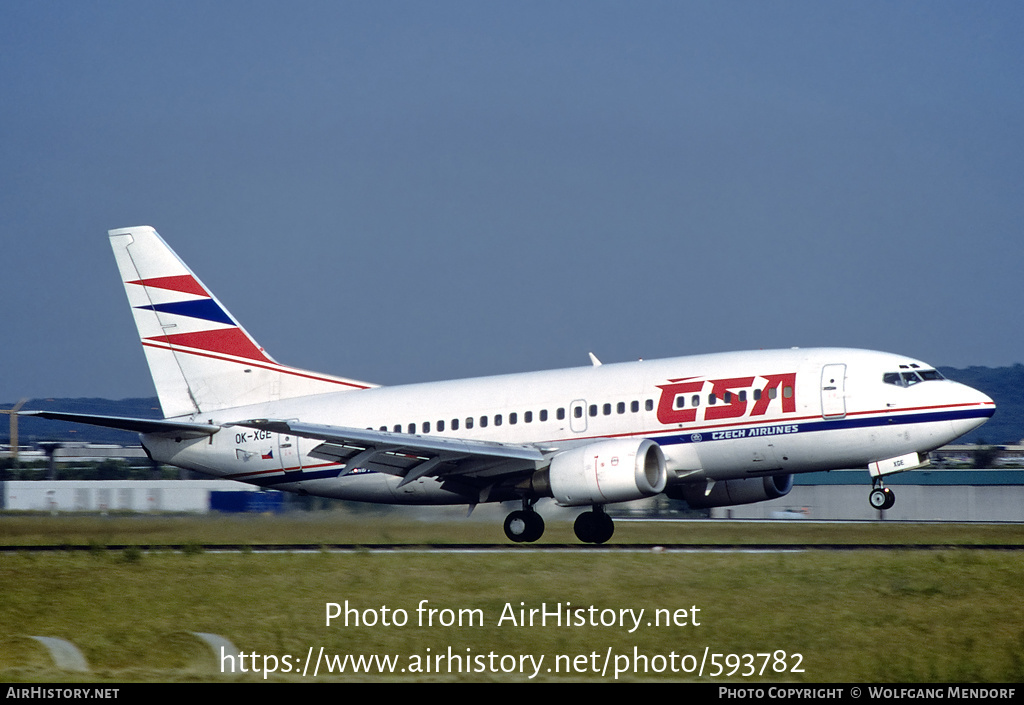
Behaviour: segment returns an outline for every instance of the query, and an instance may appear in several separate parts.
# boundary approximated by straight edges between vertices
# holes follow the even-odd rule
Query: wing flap
[[[323,441],[308,453],[315,458],[346,462],[346,473],[362,468],[404,477],[403,485],[425,476],[448,477],[455,475],[468,476],[485,474],[489,477],[529,472],[545,464],[545,455],[534,446],[404,434],[281,420],[255,419],[236,423],[242,426]]]

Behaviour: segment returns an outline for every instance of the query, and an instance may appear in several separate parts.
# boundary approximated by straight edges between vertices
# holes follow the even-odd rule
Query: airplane
[[[563,507],[585,507],[573,526],[580,541],[598,544],[609,541],[615,528],[605,506],[664,494],[698,508],[744,504],[786,496],[797,473],[866,466],[872,479],[869,504],[880,511],[893,507],[895,496],[883,482],[888,475],[927,465],[927,453],[978,427],[994,414],[995,402],[979,391],[945,378],[932,366],[901,355],[857,349],[823,348],[737,352],[604,364],[591,353],[591,364],[579,368],[387,387],[281,365],[262,348],[150,226],[109,230],[109,237],[165,419],[148,419],[41,411],[20,413],[135,431],[152,460],[218,477],[301,494],[377,503],[435,505],[518,501],[522,507],[506,515],[503,531],[512,542],[536,542],[545,532],[537,501],[550,497]]]

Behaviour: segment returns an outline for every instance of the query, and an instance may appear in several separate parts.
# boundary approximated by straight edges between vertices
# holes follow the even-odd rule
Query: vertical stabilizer
[[[169,418],[294,397],[375,386],[352,380],[304,371],[278,364],[251,337],[151,227],[140,226],[109,231],[110,240],[164,414]]]

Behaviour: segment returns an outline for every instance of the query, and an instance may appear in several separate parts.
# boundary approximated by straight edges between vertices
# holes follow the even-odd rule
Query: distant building
[[[280,511],[283,505],[282,493],[274,491],[264,492],[248,484],[225,480],[96,480],[92,481],[0,481],[0,509],[8,511],[73,512],[171,512],[204,513],[211,511]]]
[[[945,446],[934,451],[929,454],[932,464],[938,467],[964,466],[973,464],[979,452],[991,450],[993,457],[991,464],[996,467],[1024,467],[1024,439],[1020,443],[1011,445],[991,446],[985,446],[969,444],[951,445]]]
[[[755,519],[880,520],[975,522],[1024,522],[1024,470],[1006,469],[977,470],[971,469],[925,469],[888,476],[885,485],[892,488],[897,498],[894,506],[886,511],[875,510],[867,503],[871,480],[867,470],[845,470],[795,475],[793,490],[784,497],[766,502],[713,509],[711,518]]]
[[[128,446],[71,442],[53,442],[57,446],[54,450],[54,461],[63,463],[100,462],[111,459],[124,460],[134,464],[145,464],[150,460],[141,446]],[[39,447],[18,445],[18,460],[23,463],[49,460],[46,451]],[[0,458],[9,458],[13,456],[11,447],[6,444],[0,444]]]

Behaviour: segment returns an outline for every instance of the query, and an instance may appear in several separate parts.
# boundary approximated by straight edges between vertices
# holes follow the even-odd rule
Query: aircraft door
[[[299,453],[299,437],[288,435],[278,435],[279,444],[278,448],[280,461],[282,469],[285,473],[300,472],[302,471],[301,461]]]
[[[821,378],[821,394],[822,414],[823,418],[842,418],[846,416],[845,399],[845,364],[828,364],[823,366]]]
[[[570,410],[570,425],[572,432],[581,433],[587,431],[587,409],[585,400],[576,400],[571,403]]]

